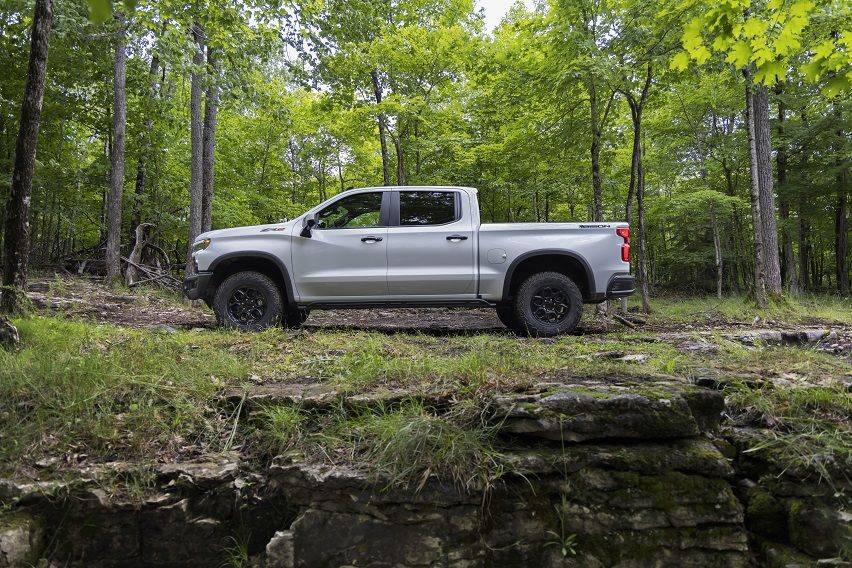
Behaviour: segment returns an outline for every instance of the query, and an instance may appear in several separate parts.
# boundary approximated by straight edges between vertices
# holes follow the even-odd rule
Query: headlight
[[[206,238],[201,240],[194,243],[193,246],[193,252],[197,252],[207,249],[211,243],[211,238]]]

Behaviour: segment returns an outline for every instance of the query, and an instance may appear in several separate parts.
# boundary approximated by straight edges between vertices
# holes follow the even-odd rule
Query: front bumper
[[[190,300],[205,299],[207,294],[207,289],[213,276],[213,272],[199,272],[185,278],[183,284],[183,291],[185,296]]]
[[[622,274],[611,276],[607,287],[606,298],[609,299],[614,299],[628,296],[634,293],[635,289],[635,279],[632,275]]]

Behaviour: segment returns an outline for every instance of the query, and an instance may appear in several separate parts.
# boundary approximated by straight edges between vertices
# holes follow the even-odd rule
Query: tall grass
[[[204,337],[189,333],[166,334],[43,318],[17,320],[24,347],[19,353],[0,352],[0,456],[7,460],[24,455],[36,454],[51,448],[105,458],[150,456],[154,451],[171,452],[188,443],[198,443],[202,448],[213,447],[222,434],[218,411],[210,402],[224,385],[246,375],[248,365]]]

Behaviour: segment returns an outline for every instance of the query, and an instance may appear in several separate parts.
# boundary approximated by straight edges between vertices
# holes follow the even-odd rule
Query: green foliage
[[[109,18],[113,11],[113,0],[87,0],[91,20],[96,23],[103,23]],[[122,3],[127,11],[131,12],[136,9],[137,0],[122,0]]]
[[[53,264],[57,257],[96,246],[102,237],[103,200],[108,183],[114,23],[96,24],[90,13],[120,8],[128,14],[128,118],[123,240],[127,244],[135,215],[156,225],[156,242],[176,261],[185,255],[190,153],[188,134],[189,72],[200,73],[205,87],[215,82],[222,88],[217,131],[213,228],[279,222],[349,188],[384,184],[378,122],[384,119],[389,183],[470,185],[479,188],[482,221],[582,221],[591,218],[591,91],[596,93],[605,219],[625,220],[631,167],[632,123],[627,96],[638,96],[649,68],[653,74],[642,118],[648,259],[656,287],[713,289],[714,255],[706,210],[689,195],[711,190],[742,202],[749,194],[741,76],[730,69],[752,67],[763,81],[786,76],[783,93],[771,95],[787,107],[783,132],[772,132],[776,149],[787,148],[787,177],[778,195],[789,203],[793,214],[779,226],[792,232],[796,257],[801,246],[811,253],[809,290],[836,287],[834,219],[847,152],[850,106],[842,97],[849,72],[849,3],[825,0],[673,2],[554,0],[529,9],[517,4],[495,30],[486,30],[471,0],[406,0],[395,2],[290,0],[280,7],[260,2],[139,3],[134,10],[117,2],[71,0],[56,4],[32,203],[33,258],[36,264]],[[0,77],[0,172],[0,198],[7,196],[26,69],[31,5],[23,0],[0,2],[0,65],[9,72]],[[720,216],[726,292],[747,293],[751,264],[748,210],[727,205]],[[192,25],[203,28],[205,41],[219,56],[221,70],[192,68]],[[800,244],[798,216],[807,222]],[[373,73],[383,99],[377,104]],[[157,74],[151,75],[151,59],[156,57]]]

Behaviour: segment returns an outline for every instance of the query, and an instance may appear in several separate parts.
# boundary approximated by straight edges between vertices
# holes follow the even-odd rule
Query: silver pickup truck
[[[495,308],[502,323],[518,333],[549,337],[574,330],[582,314],[582,305],[626,296],[634,292],[634,279],[629,273],[629,227],[623,222],[481,224],[476,189],[465,187],[407,186],[354,189],[335,196],[293,220],[277,224],[217,230],[199,235],[193,244],[194,271],[185,279],[184,290],[188,299],[203,299],[215,312],[220,325],[250,331],[280,324],[290,327],[302,325],[312,308],[458,306]]]

